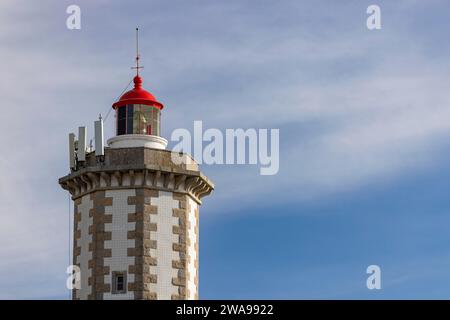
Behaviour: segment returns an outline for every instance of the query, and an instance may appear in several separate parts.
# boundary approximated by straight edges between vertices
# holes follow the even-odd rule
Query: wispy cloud
[[[63,250],[60,243],[67,242],[67,195],[57,186],[57,177],[67,173],[66,134],[82,124],[91,124],[99,112],[105,113],[131,76],[128,66],[132,64],[133,46],[133,27],[138,23],[143,31],[142,50],[145,86],[166,104],[163,117],[163,131],[167,138],[173,128],[191,128],[193,120],[203,120],[205,127],[234,128],[280,128],[281,137],[280,174],[273,177],[259,177],[257,167],[203,167],[218,188],[206,205],[211,211],[218,212],[224,204],[231,210],[281,201],[293,202],[320,198],[344,190],[348,192],[361,185],[398,177],[433,165],[433,155],[450,131],[450,107],[447,92],[449,68],[439,60],[429,59],[433,52],[425,50],[408,27],[414,27],[414,17],[420,14],[421,4],[401,1],[385,5],[383,13],[383,29],[377,33],[365,29],[365,4],[354,1],[347,5],[322,2],[311,4],[289,1],[281,5],[268,2],[254,7],[241,1],[222,3],[198,2],[198,6],[191,6],[182,1],[174,2],[170,8],[163,2],[138,5],[143,8],[136,13],[134,6],[120,2],[81,2],[83,22],[81,31],[65,30],[65,7],[72,3],[2,1],[0,38],[4,44],[0,53],[2,114],[7,124],[0,127],[0,144],[6,148],[0,159],[0,211],[5,218],[0,227],[1,256],[0,269],[8,269],[25,264],[44,266]],[[108,132],[112,132],[112,116],[108,124]],[[243,201],[229,202],[237,197]]]

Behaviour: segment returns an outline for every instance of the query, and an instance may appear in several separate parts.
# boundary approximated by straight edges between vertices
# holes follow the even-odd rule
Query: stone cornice
[[[59,179],[59,183],[64,189],[69,191],[74,199],[95,191],[134,188],[147,188],[158,190],[185,193],[190,195],[196,202],[201,203],[201,198],[211,193],[214,188],[213,183],[197,169],[197,165],[186,166],[173,164],[170,159],[170,151],[144,148],[114,149],[107,148],[106,153],[106,158],[99,162],[92,153],[88,154],[86,162],[79,164],[78,169]]]
[[[66,190],[70,192],[74,200],[84,195],[95,191],[134,188],[149,188],[157,190],[186,193],[190,195],[196,202],[201,203],[201,198],[211,193],[215,186],[201,173],[195,171],[169,170],[149,168],[147,165],[139,168],[135,166],[128,168],[122,166],[119,168],[108,168],[104,167],[90,168],[86,168],[79,170],[59,179],[59,184]]]

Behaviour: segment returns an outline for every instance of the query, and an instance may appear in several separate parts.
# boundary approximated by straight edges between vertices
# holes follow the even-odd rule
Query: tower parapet
[[[204,175],[200,171],[197,163],[188,154],[183,155],[186,160],[176,165],[172,160],[172,151],[147,148],[143,147],[130,147],[128,148],[106,148],[103,161],[99,162],[94,152],[88,153],[85,162],[78,168],[66,176],[59,179],[60,185],[71,194],[74,200],[88,193],[102,190],[121,189],[132,187],[141,188],[151,188],[156,190],[185,193],[192,197],[197,203],[201,205],[201,198],[211,193],[214,187],[213,183]]]

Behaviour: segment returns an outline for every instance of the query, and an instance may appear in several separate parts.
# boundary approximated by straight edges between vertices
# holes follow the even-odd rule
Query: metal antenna
[[[132,67],[132,69],[136,69],[136,75],[139,76],[139,69],[145,68],[144,67],[139,65],[140,56],[139,51],[139,33],[138,35],[139,30],[137,26],[136,31],[136,65],[135,67]]]
[[[137,26],[136,31],[136,65],[135,67],[131,67],[131,69],[136,69],[137,75],[138,77],[139,75],[139,69],[145,68],[144,67],[139,65],[139,61],[140,57],[139,52],[139,41],[138,32],[139,30]],[[125,93],[128,88],[133,81],[131,78],[127,85],[120,94],[115,101],[119,100],[121,96]],[[105,117],[104,120],[105,121],[107,120],[113,108],[109,107]]]

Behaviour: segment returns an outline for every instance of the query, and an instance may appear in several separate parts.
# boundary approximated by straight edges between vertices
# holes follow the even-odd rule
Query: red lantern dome
[[[140,104],[144,105],[153,106],[159,109],[163,109],[163,105],[159,102],[156,99],[151,93],[147,91],[142,88],[142,78],[138,75],[136,75],[133,80],[134,82],[134,88],[131,90],[125,93],[120,97],[119,101],[116,102],[111,106],[115,109],[119,107],[131,104]]]

